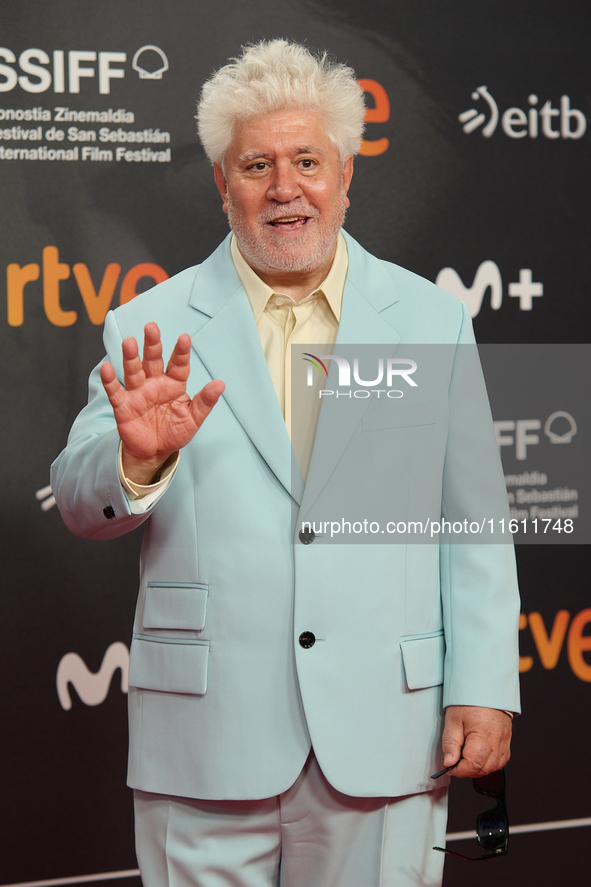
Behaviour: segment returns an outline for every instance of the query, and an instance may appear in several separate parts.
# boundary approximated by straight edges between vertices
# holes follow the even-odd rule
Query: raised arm
[[[219,380],[210,381],[192,400],[185,390],[189,375],[190,337],[185,334],[179,337],[166,370],[163,364],[160,330],[154,322],[146,325],[143,360],[139,357],[136,339],[121,337],[115,316],[111,312],[106,319],[104,335],[106,351],[112,363],[105,361],[90,374],[88,403],[74,422],[65,448],[51,466],[51,485],[64,521],[74,535],[101,540],[117,537],[138,527],[149,517],[152,508],[135,513],[120,479],[118,468],[118,448],[123,444],[123,469],[126,477],[139,484],[154,482],[163,466],[172,454],[189,443],[221,395],[225,385]],[[112,364],[118,365],[118,379]]]

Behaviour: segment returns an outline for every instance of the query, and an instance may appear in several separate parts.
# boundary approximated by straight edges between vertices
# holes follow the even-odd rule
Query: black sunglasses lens
[[[496,809],[485,811],[478,816],[476,825],[477,831],[477,840],[480,848],[489,852],[499,851],[506,847],[508,839],[508,823],[505,817]]]
[[[454,851],[438,847],[433,848],[465,860],[474,861],[486,860],[507,854],[509,839],[509,826],[505,802],[505,782],[504,769],[473,780],[474,788],[480,793],[495,798],[496,806],[479,814],[476,821],[477,845],[483,853],[479,856],[465,856]]]
[[[505,787],[504,773],[502,769],[488,774],[488,775],[476,778],[473,781],[476,791],[494,796],[504,793]]]

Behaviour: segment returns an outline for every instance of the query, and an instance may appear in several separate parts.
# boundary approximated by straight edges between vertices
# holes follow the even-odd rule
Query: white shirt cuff
[[[122,463],[122,446],[120,442],[118,454],[118,473],[121,484],[126,493],[130,503],[131,512],[138,514],[142,513],[149,509],[165,491],[173,477],[180,460],[180,450],[176,455],[173,461],[164,468],[158,481],[150,485],[141,485],[132,481],[125,476]]]

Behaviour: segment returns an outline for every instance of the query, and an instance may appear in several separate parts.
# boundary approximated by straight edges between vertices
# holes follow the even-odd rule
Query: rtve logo
[[[566,640],[567,659],[573,674],[582,681],[591,683],[591,664],[585,656],[591,651],[591,636],[585,631],[591,623],[591,609],[587,608],[575,614],[571,621],[571,613],[566,610],[559,610],[555,615],[551,626],[546,624],[540,612],[520,613],[519,628],[522,631],[529,627],[535,650],[530,651],[538,654],[539,661],[544,669],[551,670],[557,667]],[[519,669],[521,673],[529,671],[537,664],[533,655],[519,655]],[[531,641],[527,646],[531,648]]]
[[[102,95],[109,95],[111,91],[111,81],[125,77],[127,57],[126,52],[114,52],[82,50],[54,50],[51,57],[41,48],[30,48],[22,51],[17,58],[12,50],[0,46],[0,92],[9,92],[18,86],[27,93],[42,93],[53,87],[53,93],[80,94],[82,79],[89,79],[98,84],[98,92]],[[132,66],[141,80],[159,80],[170,65],[164,51],[155,45],[144,45],[137,50],[132,59]]]
[[[42,299],[46,317],[54,326],[69,327],[78,320],[78,312],[74,310],[64,310],[61,303],[60,283],[69,279],[72,271],[83,304],[92,324],[102,325],[113,300],[121,276],[122,266],[111,261],[106,267],[98,288],[94,284],[86,264],[79,262],[70,267],[67,263],[60,261],[58,247],[46,246],[42,251],[42,263],[33,262],[22,266],[16,263],[9,264],[6,271],[7,291],[7,317],[9,326],[22,326],[25,318],[25,287],[27,287],[27,298],[34,298],[30,285],[41,278]],[[152,279],[153,285],[167,279],[170,275],[160,266],[149,261],[133,266],[123,275],[119,290],[119,304],[125,304],[142,291],[139,287],[142,278]]]
[[[471,95],[472,100],[479,105],[460,112],[458,119],[467,135],[482,127],[481,133],[486,138],[490,138],[496,130],[500,120],[502,131],[511,139],[521,139],[527,137],[534,139],[542,136],[548,139],[581,139],[587,128],[587,120],[582,111],[571,107],[569,95],[561,95],[559,107],[554,107],[549,99],[542,104],[537,95],[529,94],[527,101],[529,106],[527,111],[517,107],[509,107],[501,114],[497,103],[485,85],[478,87]]]

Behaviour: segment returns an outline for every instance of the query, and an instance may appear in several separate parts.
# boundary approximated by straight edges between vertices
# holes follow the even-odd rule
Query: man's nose
[[[273,170],[267,193],[267,199],[274,200],[283,203],[288,202],[302,195],[302,191],[298,179],[296,171],[292,168],[291,164],[277,164]]]

